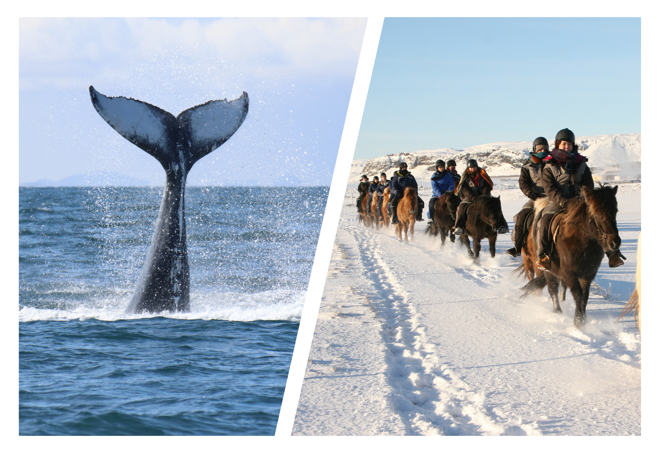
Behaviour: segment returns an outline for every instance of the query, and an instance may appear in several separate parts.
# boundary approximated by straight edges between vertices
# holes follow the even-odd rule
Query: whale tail
[[[188,150],[185,156],[186,165],[188,172],[194,163],[226,142],[238,129],[246,118],[249,107],[249,99],[246,92],[233,101],[221,100],[210,101],[183,111],[176,117],[160,108],[145,102],[121,96],[108,97],[89,86],[92,103],[99,114],[112,128],[129,141],[154,157],[167,169],[171,161],[179,159],[177,144]]]

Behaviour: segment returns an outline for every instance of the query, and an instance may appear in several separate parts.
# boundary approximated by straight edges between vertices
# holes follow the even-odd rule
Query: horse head
[[[618,232],[616,217],[618,210],[618,204],[616,197],[618,186],[613,187],[605,186],[601,184],[599,188],[593,190],[583,186],[581,192],[584,198],[590,218],[589,222],[593,224],[596,236],[605,251],[610,251],[618,249],[621,244],[621,239]]]
[[[482,196],[484,208],[481,211],[481,220],[492,228],[492,230],[499,234],[508,233],[508,226],[502,214],[500,197],[493,197],[489,195]]]

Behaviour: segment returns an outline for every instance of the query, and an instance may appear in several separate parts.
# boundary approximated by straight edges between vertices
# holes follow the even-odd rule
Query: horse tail
[[[433,236],[437,236],[438,232],[438,229],[434,222],[432,222],[428,224],[424,232],[424,234],[433,235]]]
[[[527,274],[526,273],[525,267],[523,262],[516,268],[512,271],[512,274],[516,275],[517,277],[521,277]]]
[[[523,287],[519,290],[522,292],[521,298],[527,297],[530,294],[542,290],[547,284],[547,280],[544,272],[539,276],[535,278],[529,282]]]

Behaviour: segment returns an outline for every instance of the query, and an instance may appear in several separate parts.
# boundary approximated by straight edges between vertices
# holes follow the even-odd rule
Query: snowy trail
[[[382,434],[435,435],[635,435],[641,434],[641,401],[640,338],[631,321],[614,322],[634,286],[635,250],[640,224],[639,193],[621,193],[619,221],[627,265],[616,269],[600,267],[598,285],[592,288],[584,332],[573,328],[574,302],[568,292],[563,315],[552,314],[548,293],[520,300],[518,290],[525,282],[512,273],[520,262],[501,253],[512,244],[509,235],[498,236],[497,257],[491,259],[486,250],[477,264],[467,257],[465,249],[449,242],[441,249],[439,241],[422,234],[426,223],[416,224],[415,240],[410,244],[400,243],[390,230],[367,230],[355,220],[354,206],[344,206],[296,420],[293,434],[367,435]],[[513,190],[502,195],[505,218],[510,222],[521,203]],[[333,367],[350,356],[351,370],[344,370],[341,389]],[[355,323],[346,315],[336,314],[359,303],[361,323]],[[357,375],[368,370],[369,381]],[[341,348],[343,357],[332,350]]]

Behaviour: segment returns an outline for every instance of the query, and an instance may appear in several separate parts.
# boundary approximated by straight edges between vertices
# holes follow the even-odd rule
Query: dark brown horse
[[[461,242],[467,247],[469,256],[476,259],[479,258],[481,247],[480,241],[486,237],[489,242],[489,249],[491,257],[495,257],[496,250],[495,245],[498,234],[504,234],[509,232],[508,225],[502,213],[500,198],[487,195],[478,196],[472,203],[467,214],[466,226],[461,237]],[[472,236],[474,243],[474,254],[471,248],[468,236]]]
[[[430,235],[437,236],[440,232],[441,244],[444,245],[448,235],[451,242],[455,243],[455,236],[452,230],[454,225],[456,212],[461,200],[453,191],[448,191],[439,197],[436,203],[432,222],[426,228],[425,233]]]
[[[562,212],[558,213],[552,221],[550,227],[550,233],[556,238],[550,256],[550,270],[539,270],[533,265],[536,259],[534,245],[535,226],[534,233],[529,235],[523,251],[524,255],[523,263],[528,274],[533,270],[537,276],[522,288],[523,296],[538,291],[547,285],[553,304],[553,312],[562,313],[557,292],[561,282],[570,289],[576,304],[574,324],[578,329],[584,325],[590,286],[596,275],[604,255],[604,250],[611,251],[619,249],[621,242],[616,221],[618,206],[616,198],[617,187],[601,187],[594,190],[582,186],[581,195],[567,201]]]
[[[400,241],[402,238],[402,232],[405,233],[405,241],[408,242],[408,231],[410,231],[410,240],[413,240],[414,230],[414,226],[418,208],[417,195],[417,189],[410,187],[406,187],[403,196],[397,205],[397,212],[398,222],[396,225],[396,233]]]

